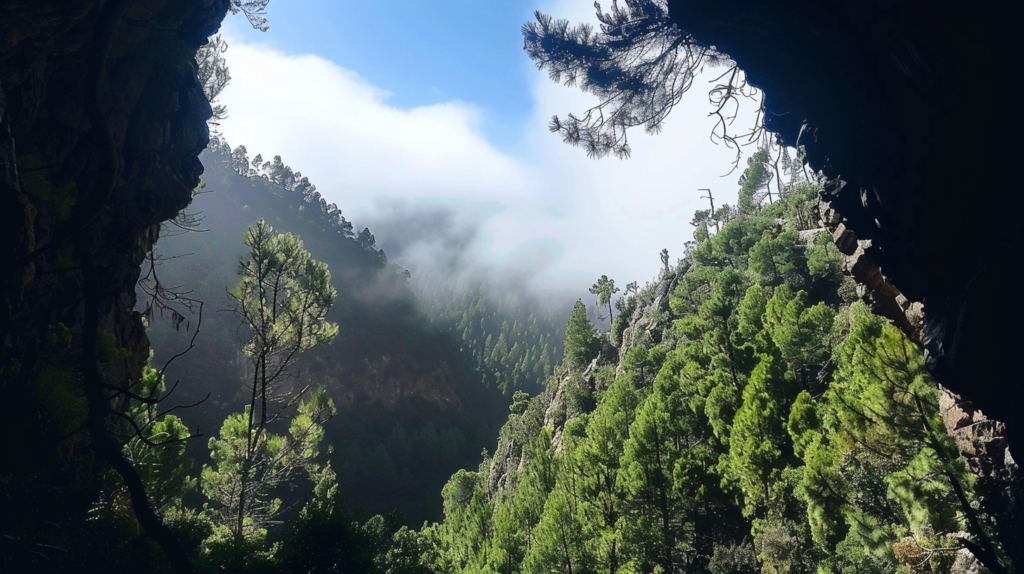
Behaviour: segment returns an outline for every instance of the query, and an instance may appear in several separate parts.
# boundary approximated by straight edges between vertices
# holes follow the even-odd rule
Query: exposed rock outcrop
[[[628,321],[628,325],[623,332],[619,353],[623,354],[637,343],[644,340],[655,343],[659,342],[662,329],[667,326],[667,318],[670,310],[669,300],[681,277],[689,271],[690,261],[684,259],[674,270],[661,272],[658,282],[645,288],[640,296],[640,303]]]
[[[529,462],[527,438],[539,436],[541,428],[548,430],[546,436],[553,452],[561,451],[571,422],[590,412],[605,389],[600,387],[601,380],[597,372],[602,367],[621,365],[621,359],[629,349],[639,344],[654,345],[660,342],[663,330],[670,325],[672,317],[669,300],[680,280],[691,268],[690,260],[684,259],[675,268],[661,272],[657,281],[647,285],[637,294],[638,304],[631,315],[618,348],[612,346],[608,333],[601,333],[602,347],[599,356],[580,372],[562,370],[550,379],[548,388],[530,402],[525,412],[511,415],[509,421],[502,429],[497,448],[492,458],[485,462],[487,492],[491,498],[513,489],[516,478]]]
[[[986,515],[994,517],[1002,524],[1012,524],[1013,519],[1020,515],[1023,492],[1019,466],[1013,458],[1009,449],[1005,424],[988,418],[969,401],[945,388],[940,387],[939,406],[941,417],[947,432],[953,439],[970,472],[975,479],[974,489],[979,507]],[[1005,528],[993,533],[1001,546],[1011,554],[1021,548],[1023,533],[1012,528]]]
[[[1016,465],[1008,448],[1005,425],[998,421],[991,420],[970,402],[943,388],[939,398],[939,406],[943,422],[948,432],[954,439],[960,452],[974,473],[980,476],[1013,471]]]
[[[824,214],[826,220],[821,223],[831,232],[833,241],[844,258],[842,264],[843,270],[854,279],[857,285],[857,294],[871,309],[874,313],[890,320],[914,341],[921,343],[923,324],[923,304],[910,301],[896,288],[882,272],[881,268],[871,254],[875,250],[872,240],[858,240],[856,234],[843,223],[834,224],[835,213],[826,202],[822,202],[820,211]]]

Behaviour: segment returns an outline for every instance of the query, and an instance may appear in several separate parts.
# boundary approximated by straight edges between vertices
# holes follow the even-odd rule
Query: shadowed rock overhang
[[[1023,68],[1018,5],[988,2],[944,6],[906,0],[757,1],[669,0],[671,19],[698,40],[730,55],[765,94],[765,124],[789,145],[804,144],[810,164],[838,182],[825,193],[842,228],[835,238],[857,256],[865,276],[874,276],[876,286],[895,286],[908,302],[923,302],[923,328],[915,334],[927,349],[929,368],[940,382],[970,400],[992,418],[1007,422],[1011,446],[1024,440],[1017,327],[1021,317],[1017,273],[1020,196],[1014,176],[1023,121],[1007,83]],[[898,320],[899,308],[882,302],[875,309]]]

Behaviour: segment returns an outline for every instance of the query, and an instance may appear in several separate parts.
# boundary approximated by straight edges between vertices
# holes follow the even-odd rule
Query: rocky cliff
[[[993,166],[1016,165],[1016,140],[1024,121],[1020,114],[1004,112],[1004,98],[987,89],[994,79],[1021,68],[1024,51],[1015,27],[1021,8],[987,1],[944,11],[914,0],[882,1],[717,2],[670,0],[671,19],[697,39],[730,55],[746,73],[750,82],[764,90],[765,124],[789,145],[803,144],[811,165],[836,182],[823,194],[837,214],[837,242],[853,260],[851,270],[872,294],[873,306],[921,341],[928,352],[930,370],[944,384],[974,401],[995,419],[1004,421],[1011,440],[1022,435],[1021,392],[1014,338],[1005,335],[1021,318],[1020,306],[1001,303],[1016,297],[1009,261],[1015,260],[1015,226],[982,214],[999,204],[1001,213],[1019,213],[1019,194],[1008,193],[1004,171]],[[906,312],[920,315],[920,324],[905,319]]]
[[[622,368],[622,361],[631,348],[639,344],[649,347],[661,342],[664,330],[670,326],[674,318],[668,300],[681,279],[691,268],[690,260],[684,259],[674,268],[661,271],[656,281],[647,284],[636,296],[637,303],[628,320],[619,347],[613,346],[609,333],[600,333],[601,346],[598,356],[582,371],[576,372],[560,366],[549,379],[547,388],[535,398],[520,412],[514,412],[501,431],[497,448],[492,458],[483,462],[488,496],[492,499],[514,488],[518,476],[529,462],[529,451],[535,436],[548,441],[555,452],[561,452],[565,434],[574,432],[572,423],[592,411],[608,386]],[[656,372],[650,372],[647,383],[651,383]]]
[[[0,365],[4,397],[3,435],[13,437],[3,463],[5,509],[0,525],[5,565],[75,563],[80,559],[64,525],[84,520],[103,467],[114,469],[129,488],[140,525],[165,548],[174,567],[188,569],[170,536],[150,509],[132,468],[123,461],[115,435],[123,432],[117,414],[131,384],[137,381],[149,351],[140,316],[133,309],[140,263],[157,238],[159,226],[189,203],[203,169],[197,157],[207,144],[210,106],[196,77],[195,51],[218,27],[228,8],[228,0],[98,0],[73,3],[31,0],[16,0],[0,5],[0,238],[3,279],[0,313]]]
[[[968,425],[951,434],[958,437],[984,427],[987,438],[972,437],[990,446],[1024,441],[1024,420],[1016,338],[1009,334],[1022,319],[1012,262],[1017,260],[1016,226],[994,216],[997,212],[1011,216],[1021,211],[1020,194],[1007,193],[1005,170],[995,166],[1016,165],[1016,140],[1024,124],[1021,114],[1005,113],[1002,97],[982,97],[990,80],[1022,68],[1024,51],[1016,25],[1022,8],[987,1],[944,11],[915,0],[722,2],[669,0],[670,16],[681,28],[733,57],[752,83],[764,90],[765,125],[788,145],[803,145],[810,164],[830,181],[823,190],[825,223],[845,257],[844,268],[860,283],[858,291],[875,312],[891,320],[925,348],[928,368],[943,387],[1002,424]],[[1024,530],[1024,512],[1014,516],[1018,531]],[[981,449],[1001,460],[1000,449]]]

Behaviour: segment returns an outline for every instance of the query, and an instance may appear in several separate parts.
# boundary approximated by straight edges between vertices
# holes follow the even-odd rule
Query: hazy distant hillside
[[[163,287],[191,292],[186,295],[203,302],[202,321],[177,306],[186,320],[175,331],[172,311],[155,309],[150,331],[157,366],[187,347],[197,325],[201,329],[194,349],[173,362],[167,373],[168,381],[181,380],[175,396],[179,403],[191,403],[212,392],[208,401],[181,414],[187,424],[210,436],[229,413],[239,410],[245,392],[237,321],[228,292],[238,281],[236,267],[245,250],[242,238],[247,227],[262,217],[277,230],[297,234],[314,258],[328,264],[339,297],[328,319],[339,324],[339,334],[331,344],[314,348],[300,359],[295,385],[326,384],[340,412],[328,424],[326,442],[335,448],[332,457],[341,485],[357,504],[379,512],[396,505],[414,521],[440,516],[440,487],[455,469],[474,464],[483,448],[493,449],[497,430],[508,414],[506,395],[516,388],[536,389],[551,364],[560,359],[558,326],[565,317],[535,316],[528,295],[510,299],[476,284],[469,295],[461,294],[452,280],[430,290],[430,303],[421,304],[409,285],[408,273],[387,261],[368,229],[356,234],[334,205],[327,205],[312,185],[275,158],[274,162],[249,161],[242,147],[232,154],[226,146],[203,154],[205,188],[198,193],[188,211],[195,219],[191,232],[168,225],[160,242],[156,272]],[[206,456],[204,438],[191,446],[201,464]],[[150,298],[140,291],[140,310],[149,304]]]

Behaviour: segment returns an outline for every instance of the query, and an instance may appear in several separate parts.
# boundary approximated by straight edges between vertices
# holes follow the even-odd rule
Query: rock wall
[[[1006,332],[1021,321],[1021,306],[1007,303],[1015,297],[1016,225],[1005,221],[1021,211],[1021,198],[1008,183],[1005,166],[1016,165],[1016,140],[1024,125],[1024,116],[1007,110],[1008,100],[989,89],[1010,71],[1022,69],[1024,50],[1016,25],[1024,8],[990,0],[946,10],[915,0],[752,1],[669,0],[670,17],[699,41],[729,54],[764,93],[765,125],[788,145],[804,145],[810,164],[836,183],[823,193],[844,229],[836,238],[854,259],[851,269],[878,298],[872,304],[886,317],[898,319],[904,300],[921,303],[921,322],[896,320],[926,347],[930,369],[943,384],[973,400],[994,418],[1006,422],[1009,438],[1024,437],[1022,378],[1015,360],[1017,341]]]
[[[0,369],[5,407],[0,426],[11,451],[3,460],[6,509],[0,523],[4,563],[9,566],[30,554],[45,562],[57,556],[74,564],[63,533],[46,525],[80,521],[94,498],[101,469],[93,465],[121,457],[114,436],[121,428],[115,421],[127,386],[137,381],[150,351],[140,316],[133,309],[140,264],[158,236],[159,225],[187,205],[203,171],[197,155],[207,146],[210,106],[196,77],[195,51],[221,25],[229,0],[93,0],[73,3],[35,0],[13,0],[0,5],[0,266],[3,270],[0,305]]]
[[[1009,99],[993,88],[1012,70],[1024,69],[1024,41],[1016,28],[1024,7],[987,0],[946,9],[915,0],[744,0],[729,2],[710,0],[668,0],[671,19],[700,42],[729,54],[745,72],[750,83],[764,90],[765,125],[788,145],[803,145],[810,164],[832,182],[821,195],[833,211],[828,217],[838,247],[847,257],[847,269],[860,281],[860,293],[878,313],[892,320],[925,347],[928,368],[944,387],[968,400],[1002,423],[1010,447],[1024,441],[1024,377],[1020,377],[1018,338],[1012,334],[1022,319],[1016,265],[1019,259],[1015,218],[1022,210],[1021,196],[1006,177],[1018,162],[1017,140],[1024,127],[1024,116],[1008,110]],[[1014,516],[1018,531],[1024,531],[1024,512]]]

